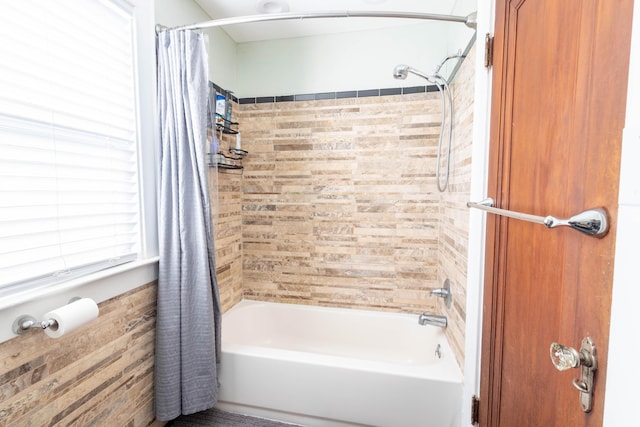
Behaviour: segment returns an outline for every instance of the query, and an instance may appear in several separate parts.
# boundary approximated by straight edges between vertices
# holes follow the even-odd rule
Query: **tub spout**
[[[419,317],[418,321],[420,325],[431,325],[439,327],[446,328],[448,323],[446,316],[442,316],[424,313],[421,313]]]

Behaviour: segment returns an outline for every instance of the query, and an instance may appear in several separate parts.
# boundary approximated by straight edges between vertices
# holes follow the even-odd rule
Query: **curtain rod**
[[[219,19],[200,23],[169,28],[161,25],[156,25],[156,32],[158,33],[169,29],[174,30],[194,30],[239,24],[283,20],[306,19],[329,18],[365,17],[380,18],[399,18],[443,21],[464,23],[468,28],[476,29],[476,12],[463,16],[446,15],[408,12],[382,11],[328,11],[326,12],[286,13],[252,15]]]

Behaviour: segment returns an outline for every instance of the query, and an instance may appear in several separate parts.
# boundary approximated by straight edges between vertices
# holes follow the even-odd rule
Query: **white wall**
[[[224,89],[235,91],[237,86],[237,73],[236,44],[221,28],[213,28],[202,31],[209,36],[209,79]],[[208,15],[192,0],[155,0],[155,23],[169,27],[173,27],[208,21],[214,19]]]
[[[461,24],[431,21],[423,23],[412,23],[399,27],[385,29],[237,44],[220,28],[203,30],[209,37],[209,56],[210,80],[242,97],[285,95],[424,85],[424,80],[410,76],[407,81],[400,82],[393,79],[392,72],[396,64],[405,63],[428,73],[446,56],[465,49],[473,34],[472,30]],[[170,27],[202,22],[216,18],[208,16],[193,0],[155,0],[156,23]],[[475,9],[475,0],[458,0],[453,13],[465,16]],[[454,65],[452,60],[442,72],[446,77]]]
[[[451,12],[452,15],[466,16],[473,12],[477,12],[479,7],[478,3],[483,1],[481,0],[457,0],[455,3]]]
[[[431,21],[426,23],[410,24],[401,27],[318,36],[238,44],[238,96],[244,97],[299,94],[425,85],[425,80],[412,76],[405,81],[394,80],[391,73],[397,64],[406,63],[428,74],[448,54],[464,50],[471,35],[463,24]],[[466,32],[467,36],[459,45],[449,46],[448,41],[453,27]]]

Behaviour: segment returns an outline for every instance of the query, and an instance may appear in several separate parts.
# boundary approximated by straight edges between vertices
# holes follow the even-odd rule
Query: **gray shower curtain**
[[[208,64],[203,35],[190,31],[163,31],[157,37],[158,80],[158,103],[161,146],[159,226],[160,257],[158,287],[155,367],[155,394],[156,416],[158,420],[170,420],[182,414],[189,414],[210,408],[216,403],[218,395],[217,371],[220,353],[220,333],[221,313],[216,278],[210,207],[207,179],[207,167],[204,156],[208,89]]]

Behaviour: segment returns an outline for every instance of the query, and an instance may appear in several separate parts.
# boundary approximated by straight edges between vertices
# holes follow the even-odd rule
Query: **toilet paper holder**
[[[38,320],[32,316],[28,315],[23,315],[15,320],[12,326],[12,331],[17,335],[21,335],[33,329],[46,329],[50,327],[57,327],[57,322],[53,319],[44,320],[40,322],[36,321]]]
[[[14,321],[12,325],[12,329],[13,333],[17,335],[21,335],[28,332],[33,329],[41,329],[43,330],[49,328],[56,329],[58,326],[57,321],[53,319],[48,319],[38,322],[36,318],[30,315],[21,315]],[[78,300],[82,297],[75,297],[68,301],[68,305],[69,304]]]

